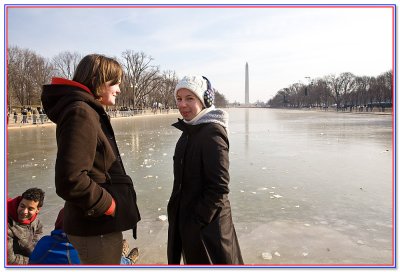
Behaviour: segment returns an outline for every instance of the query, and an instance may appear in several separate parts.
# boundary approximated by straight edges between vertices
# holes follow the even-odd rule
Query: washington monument
[[[249,104],[249,77],[248,64],[246,61],[245,72],[245,105],[248,106]]]

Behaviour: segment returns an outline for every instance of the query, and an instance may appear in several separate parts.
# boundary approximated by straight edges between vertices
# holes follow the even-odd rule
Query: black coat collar
[[[190,125],[184,122],[183,119],[178,118],[178,122],[172,124],[172,126],[176,127],[178,129],[189,134],[192,134],[198,131],[207,124],[205,123],[194,125]]]

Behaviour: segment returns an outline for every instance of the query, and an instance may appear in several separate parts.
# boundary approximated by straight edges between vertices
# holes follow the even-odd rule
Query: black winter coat
[[[136,226],[141,217],[136,203],[136,195],[131,178],[126,175],[120,156],[111,124],[109,118],[101,104],[88,92],[75,86],[53,84],[43,86],[42,101],[44,109],[50,120],[57,124],[56,137],[58,149],[55,170],[55,177],[56,193],[66,201],[64,215],[64,231],[68,234],[80,236],[92,236],[133,229],[133,235],[136,239]],[[116,203],[115,216],[104,215],[110,205],[113,197]]]
[[[168,204],[168,218],[169,222],[168,239],[168,264],[180,264],[182,254],[185,264],[243,264],[241,253],[232,219],[230,203],[228,199],[229,167],[229,144],[226,129],[218,123],[206,123],[195,125],[189,125],[180,120],[172,125],[183,131],[177,143],[174,156],[174,182],[173,191]]]

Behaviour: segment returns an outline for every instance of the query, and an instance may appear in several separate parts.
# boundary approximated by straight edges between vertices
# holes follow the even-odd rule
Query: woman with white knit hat
[[[224,111],[214,107],[215,90],[213,89],[209,80],[202,76],[185,76],[176,86],[174,94],[179,111],[183,118],[173,125],[183,132],[177,143],[174,156],[174,187],[168,205],[168,218],[169,222],[168,239],[168,264],[180,264],[182,256],[184,264],[243,264],[241,253],[232,219],[230,203],[228,199],[229,187],[229,142],[227,133],[228,125],[228,114]]]

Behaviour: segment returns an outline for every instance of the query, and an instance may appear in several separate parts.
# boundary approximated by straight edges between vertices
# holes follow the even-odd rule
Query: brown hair
[[[42,207],[43,206],[44,198],[45,194],[43,190],[35,187],[36,188],[31,188],[25,191],[22,195],[22,199],[24,199],[31,200],[35,202],[39,202],[38,204],[38,208]]]
[[[106,82],[111,81],[111,85],[114,85],[120,82],[122,78],[123,72],[121,65],[114,59],[107,57],[103,55],[95,54],[91,54],[84,57],[79,63],[76,69],[72,80],[78,82],[88,87],[92,92],[96,99],[100,97],[102,93],[102,88]]]

